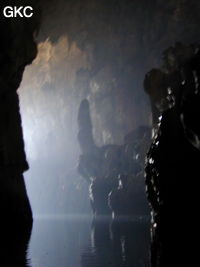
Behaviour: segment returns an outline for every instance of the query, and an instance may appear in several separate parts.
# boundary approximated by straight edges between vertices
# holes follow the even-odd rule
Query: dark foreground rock
[[[26,252],[32,228],[32,213],[24,181],[23,173],[28,169],[28,165],[25,154],[18,95],[17,90],[20,84],[25,67],[33,61],[37,53],[37,48],[34,39],[34,35],[37,31],[39,24],[39,13],[37,8],[36,1],[15,1],[11,4],[20,6],[29,4],[35,8],[34,16],[27,21],[25,18],[15,18],[15,20],[4,18],[1,14],[0,19],[0,34],[1,38],[0,47],[0,210],[1,216],[0,225],[1,247],[0,251],[1,255],[1,266],[16,266],[21,267],[27,266],[26,257]],[[0,6],[1,11],[8,3],[8,1],[1,1]]]
[[[200,152],[199,148],[200,128],[198,120],[200,115],[200,97],[199,84],[200,56],[199,49],[194,46],[187,47],[182,46],[182,53],[176,49],[176,46],[170,48],[176,64],[171,67],[172,72],[167,72],[168,81],[174,82],[174,73],[181,78],[179,82],[170,87],[166,80],[164,84],[170,94],[166,100],[166,102],[173,97],[173,104],[171,102],[161,116],[153,142],[147,156],[146,171],[146,180],[148,197],[152,210],[152,243],[151,258],[153,267],[168,266],[181,266],[186,263],[189,266],[193,266],[196,259],[194,240],[197,231],[196,224],[197,223],[196,212],[198,209],[198,180],[199,174]],[[184,55],[188,56],[188,48],[190,52],[189,57],[184,57]],[[160,98],[158,103],[163,103],[162,98]]]

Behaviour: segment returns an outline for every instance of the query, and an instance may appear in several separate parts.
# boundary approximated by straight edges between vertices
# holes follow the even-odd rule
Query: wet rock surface
[[[156,118],[160,122],[156,128],[154,139],[147,156],[146,169],[146,181],[148,198],[151,205],[152,213],[152,250],[151,252],[152,266],[178,266],[182,265],[184,261],[192,262],[195,258],[192,238],[194,237],[196,220],[192,211],[196,209],[198,204],[198,178],[200,157],[199,144],[199,127],[198,118],[200,114],[199,72],[200,60],[199,47],[192,46],[184,46],[179,44],[169,49],[174,60],[167,75],[171,86],[167,82],[163,83],[171,94],[164,98],[160,97],[158,103],[168,102],[168,106],[164,112],[158,109],[161,115],[160,119]],[[174,71],[179,78],[179,82],[174,82]],[[173,105],[167,101],[173,97]],[[157,84],[151,75],[151,82]],[[179,46],[182,50],[176,48]]]

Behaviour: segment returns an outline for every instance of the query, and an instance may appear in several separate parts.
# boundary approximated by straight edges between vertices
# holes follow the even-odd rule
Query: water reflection
[[[129,267],[149,267],[149,226],[146,220],[142,219],[143,220],[132,220],[134,221],[127,220],[113,221],[111,222],[107,220],[101,220],[93,222],[91,232],[91,247],[88,248],[89,253],[83,253],[81,262],[83,267],[98,267],[102,266],[109,267],[107,266],[118,267]]]
[[[91,222],[91,218],[82,216],[60,217],[53,218],[39,218],[35,220],[33,232],[30,247],[30,255],[33,267],[67,267],[149,267],[149,221],[145,219],[135,220],[123,220],[112,222],[106,218],[105,218]]]

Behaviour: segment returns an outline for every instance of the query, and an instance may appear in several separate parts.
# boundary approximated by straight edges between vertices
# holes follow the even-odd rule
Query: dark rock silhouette
[[[184,46],[179,44],[178,47],[182,47],[182,50],[177,49],[177,45],[169,49],[174,56],[174,63],[171,67],[172,71],[167,74],[168,80],[172,79],[171,82],[170,92],[173,96],[173,105],[169,105],[167,110],[163,112],[159,122],[158,129],[156,133],[152,144],[147,156],[146,171],[147,194],[152,210],[152,266],[181,266],[187,262],[191,265],[195,257],[193,247],[193,239],[196,231],[195,227],[196,219],[194,218],[192,210],[197,210],[198,196],[198,179],[200,156],[199,145],[200,129],[198,121],[200,114],[200,102],[199,79],[200,58],[199,49],[193,45],[189,46]],[[179,78],[179,82],[174,83],[174,71]],[[170,85],[166,82],[165,86],[166,88]],[[163,99],[159,99],[160,104]]]
[[[31,235],[32,227],[32,217],[31,210],[26,197],[26,192],[24,192],[24,198],[19,199],[15,199],[16,205],[14,206],[11,202],[12,208],[16,210],[10,210],[4,213],[1,219],[1,225],[0,223],[1,229],[0,231],[1,235],[1,265],[7,267],[17,266],[18,267],[29,267],[28,248],[29,243]],[[17,209],[21,209],[19,208],[23,209],[19,215],[15,214]],[[23,182],[23,179],[20,180]],[[25,187],[21,185],[21,187]]]
[[[81,151],[85,154],[94,153],[96,147],[93,138],[92,128],[92,124],[91,120],[90,113],[89,103],[87,99],[84,99],[81,103],[79,108],[78,119],[79,131],[78,135],[78,139],[81,149]]]
[[[35,6],[35,14],[27,23],[26,19],[16,19],[14,23],[11,19],[6,19],[0,15],[0,33],[1,37],[0,48],[0,67],[1,71],[0,78],[0,210],[1,214],[0,229],[1,243],[2,247],[1,252],[1,262],[2,266],[14,266],[23,267],[27,266],[26,259],[26,251],[32,228],[32,212],[27,194],[23,176],[23,172],[28,169],[28,164],[26,160],[20,114],[19,101],[17,90],[20,84],[25,66],[31,63],[37,53],[37,49],[33,34],[37,31],[39,23],[39,16],[37,10],[37,6],[33,0],[25,3]],[[12,2],[18,6],[26,2],[18,0]],[[0,10],[7,5],[7,1],[1,1]]]
[[[123,145],[107,145],[100,147],[96,146],[93,138],[91,118],[90,119],[89,103],[87,100],[83,100],[80,105],[78,116],[78,123],[79,127],[78,140],[81,148],[82,154],[79,159],[79,163],[78,168],[79,172],[90,184],[89,188],[91,204],[94,215],[110,214],[112,210],[114,215],[144,215],[148,214],[148,208],[145,196],[144,187],[144,175],[143,171],[144,165],[144,159],[150,137],[150,131],[148,127],[142,126],[125,136]]]

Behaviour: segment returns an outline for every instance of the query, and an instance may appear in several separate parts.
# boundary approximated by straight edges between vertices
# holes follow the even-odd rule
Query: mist
[[[105,29],[102,21],[96,21],[99,32],[95,40],[88,40],[86,36],[83,45],[76,39],[80,34],[74,29],[75,35],[73,40],[67,30],[68,22],[64,10],[60,16],[61,5],[56,5],[53,14],[45,11],[41,28],[38,38],[38,55],[32,64],[26,68],[19,91],[25,147],[30,169],[25,175],[27,177],[26,182],[34,214],[47,214],[90,213],[88,194],[88,185],[78,173],[77,168],[79,156],[81,154],[77,138],[78,131],[77,120],[79,105],[83,99],[89,99],[95,144],[101,146],[109,144],[123,145],[125,135],[141,125],[150,125],[151,121],[149,102],[142,89],[142,78],[141,64],[130,60],[129,56],[134,57],[131,46],[127,49],[127,43],[124,48],[120,48],[122,36],[126,33],[122,30],[114,36]],[[65,11],[70,3],[62,4]],[[94,10],[86,5],[89,14]],[[53,21],[56,28],[52,29]],[[62,25],[58,30],[57,25]],[[78,18],[77,23],[81,23]],[[89,39],[95,37],[91,35]],[[107,36],[111,40],[106,40]]]
[[[170,76],[174,58],[181,47],[185,54],[189,51],[193,53],[196,43],[200,42],[199,31],[200,20],[199,16],[200,6],[196,1],[167,1],[162,0],[146,1],[124,1],[112,0],[108,1],[52,0],[41,2],[42,15],[40,29],[36,36],[38,52],[37,57],[25,70],[19,90],[20,107],[26,154],[30,168],[25,174],[25,181],[34,217],[36,221],[31,242],[31,256],[33,263],[51,266],[71,266],[110,266],[111,261],[113,267],[132,266],[138,267],[142,266],[149,267],[150,263],[148,251],[150,246],[150,211],[145,192],[145,179],[144,175],[145,157],[152,140],[151,132],[155,124],[154,115],[158,99],[161,103],[168,98],[160,93],[164,87],[156,85],[157,80],[153,77],[149,87],[152,91],[144,90],[144,77],[152,69],[159,69]],[[61,241],[61,249],[57,258],[48,252],[59,250],[54,246]],[[165,64],[168,59],[171,65],[168,70]],[[114,219],[106,223],[104,219],[108,217]],[[101,221],[94,221],[100,215]],[[114,221],[119,216],[121,221]],[[155,163],[150,159],[149,164]],[[45,231],[42,224],[46,224]],[[47,235],[49,242],[45,241]],[[159,109],[160,114],[164,111]],[[164,51],[169,47],[168,52]]]
[[[29,190],[32,206],[36,214],[62,214],[67,213],[86,212],[87,208],[86,185],[76,171],[79,153],[79,147],[77,141],[77,107],[80,101],[80,96],[74,91],[74,87],[76,72],[79,68],[87,66],[86,57],[75,44],[69,45],[67,37],[63,35],[56,44],[52,44],[49,40],[39,43],[38,48],[38,55],[33,64],[26,69],[22,83],[19,90],[22,118],[22,123],[24,131],[25,147],[26,152],[30,166],[30,170],[26,173],[28,192]]]
[[[108,144],[122,144],[124,136],[141,125],[151,126],[151,117],[149,100],[143,91],[143,79],[146,72],[151,68],[160,65],[162,49],[177,41],[192,42],[197,41],[196,30],[197,26],[193,22],[199,20],[196,16],[198,7],[193,0],[191,4],[193,15],[187,14],[188,6],[180,1],[165,3],[161,1],[153,1],[149,4],[145,1],[126,1],[122,3],[118,1],[84,1],[84,4],[79,1],[50,1],[47,6],[44,0],[42,5],[42,20],[41,27],[38,37],[38,54],[33,64],[26,68],[19,93],[27,157],[31,168],[26,174],[26,181],[32,204],[35,213],[52,213],[83,212],[88,211],[87,185],[76,171],[80,150],[77,140],[77,115],[80,102],[86,98],[90,104],[91,113],[95,143],[100,146]],[[163,13],[162,23],[158,22]]]

